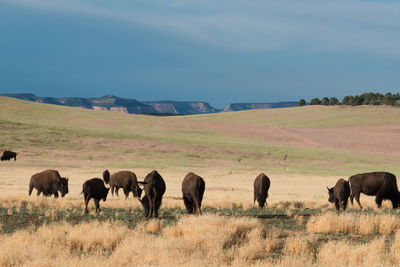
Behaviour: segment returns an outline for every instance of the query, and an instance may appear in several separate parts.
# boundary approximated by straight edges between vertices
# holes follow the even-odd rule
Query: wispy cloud
[[[301,49],[307,51],[354,51],[373,54],[393,56],[400,56],[400,21],[397,16],[400,12],[400,3],[395,1],[383,1],[339,0],[335,1],[319,0],[292,1],[288,0],[271,1],[231,0],[205,0],[201,1],[183,0],[104,1],[60,0],[56,1],[44,0],[40,1],[26,0],[8,0],[9,3],[62,12],[71,12],[105,17],[126,22],[144,25],[158,31],[168,32],[224,48],[243,51],[268,51]]]

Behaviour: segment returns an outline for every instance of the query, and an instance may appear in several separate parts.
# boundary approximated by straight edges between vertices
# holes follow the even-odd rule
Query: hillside
[[[301,107],[282,109],[272,109],[174,117],[158,117],[142,115],[134,115],[98,110],[79,109],[63,106],[49,105],[1,97],[0,102],[3,111],[0,115],[0,149],[11,149],[19,152],[18,166],[67,166],[73,168],[86,166],[94,168],[108,166],[119,168],[180,168],[186,170],[197,168],[223,168],[227,170],[265,170],[276,173],[300,173],[326,175],[348,175],[359,171],[376,170],[386,170],[399,173],[400,167],[400,141],[397,136],[400,129],[400,109],[384,107]]]

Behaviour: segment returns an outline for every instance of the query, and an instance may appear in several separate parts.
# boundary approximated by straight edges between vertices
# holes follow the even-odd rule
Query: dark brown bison
[[[105,170],[103,173],[103,178],[105,182],[105,183],[110,185],[111,192],[112,196],[114,193],[114,189],[117,196],[118,196],[118,189],[123,188],[124,193],[126,197],[127,199],[129,195],[129,192],[132,192],[134,197],[140,198],[141,196],[142,190],[139,186],[138,184],[137,177],[134,172],[128,171],[121,171],[114,173],[110,176],[109,170]]]
[[[343,211],[345,211],[348,203],[348,199],[350,195],[350,187],[348,182],[343,179],[339,179],[336,184],[334,188],[328,188],[327,186],[329,197],[328,201],[335,204],[335,206],[338,212],[340,212],[339,211],[341,207]]]
[[[42,192],[44,196],[51,196],[53,193],[55,198],[59,197],[58,196],[58,191],[60,191],[63,198],[69,191],[68,188],[68,178],[61,177],[58,171],[54,170],[45,170],[45,171],[35,174],[31,177],[29,185],[29,194],[30,196],[34,187],[37,191],[38,197]]]
[[[258,203],[260,208],[264,207],[266,200],[268,196],[268,191],[270,187],[270,180],[264,173],[260,173],[256,178],[254,182],[254,202],[255,204],[256,199]]]
[[[356,174],[350,177],[349,180],[351,191],[350,200],[353,205],[354,196],[361,210],[362,208],[359,200],[360,196],[360,192],[370,196],[376,196],[375,202],[380,209],[383,200],[390,200],[392,203],[393,209],[399,207],[400,195],[397,185],[396,176],[390,173],[386,172],[373,172],[369,173]]]
[[[90,199],[93,198],[95,203],[96,211],[96,213],[101,211],[100,209],[99,202],[102,198],[105,202],[110,188],[106,188],[104,184],[104,181],[99,178],[93,178],[84,182],[81,194],[83,193],[84,195],[85,207],[85,213],[88,213],[88,204]]]
[[[14,161],[16,161],[17,152],[16,154],[16,152],[5,150],[7,151],[4,151],[0,159],[2,161],[10,161],[10,159],[14,158]]]
[[[141,201],[142,204],[145,209],[145,214],[147,218],[158,217],[158,211],[160,206],[161,206],[163,194],[165,193],[166,187],[165,182],[159,173],[155,169],[145,177],[144,182],[139,182],[144,185],[145,195]],[[148,211],[146,211],[146,206],[148,207]]]
[[[205,189],[205,183],[203,179],[199,176],[191,172],[184,177],[182,184],[182,191],[184,203],[188,213],[190,214],[197,213],[201,214],[201,204],[203,196]]]

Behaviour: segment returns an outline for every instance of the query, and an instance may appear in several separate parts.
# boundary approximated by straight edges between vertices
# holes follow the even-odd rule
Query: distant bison
[[[188,213],[190,214],[197,213],[201,214],[201,204],[203,196],[205,189],[205,183],[203,179],[199,176],[191,172],[184,177],[182,184],[182,191],[184,203]]]
[[[132,192],[134,197],[140,198],[141,196],[142,190],[139,186],[138,184],[137,177],[134,172],[128,171],[121,171],[114,173],[110,176],[109,170],[105,170],[103,173],[103,178],[105,182],[105,183],[110,185],[111,192],[112,196],[114,193],[114,189],[117,196],[118,196],[118,189],[123,188],[124,193],[126,197],[127,199],[129,195],[129,192]]]
[[[260,173],[256,178],[254,182],[254,202],[255,204],[256,199],[258,203],[260,208],[263,208],[266,202],[266,200],[268,196],[268,191],[270,187],[270,180],[264,173]]]
[[[140,200],[145,210],[145,214],[147,218],[158,217],[158,211],[161,205],[162,201],[163,194],[165,193],[166,187],[165,182],[161,176],[158,172],[154,170],[145,177],[144,182],[139,183],[144,184],[145,196]],[[148,211],[146,211],[146,206],[148,207]]]
[[[396,176],[391,173],[385,172],[372,172],[368,173],[357,174],[350,177],[349,180],[351,191],[350,199],[352,204],[355,196],[358,206],[362,209],[359,199],[361,193],[372,196],[376,196],[375,202],[380,209],[383,200],[391,200],[393,209],[399,207],[400,195],[397,185]]]
[[[90,199],[93,198],[95,203],[96,211],[96,213],[101,211],[100,209],[99,202],[102,198],[105,202],[110,188],[106,188],[104,184],[104,181],[99,178],[92,178],[92,179],[85,181],[82,187],[82,193],[84,194],[85,208],[85,213],[88,213],[88,204]]]
[[[335,204],[335,206],[338,212],[340,212],[339,211],[341,207],[343,211],[345,211],[348,203],[348,199],[350,195],[350,187],[348,182],[343,179],[339,179],[336,184],[334,188],[328,188],[327,186],[329,197],[328,201]]]
[[[55,198],[59,197],[58,196],[58,191],[60,191],[63,198],[69,191],[68,188],[68,178],[62,178],[57,170],[46,170],[45,171],[35,174],[31,177],[29,185],[29,194],[30,196],[34,187],[37,191],[38,197],[42,192],[44,196],[51,196],[53,193]]]
[[[16,161],[17,152],[16,154],[16,152],[5,150],[7,151],[4,151],[0,159],[2,160],[0,161],[10,161],[10,159],[14,158],[14,161]]]

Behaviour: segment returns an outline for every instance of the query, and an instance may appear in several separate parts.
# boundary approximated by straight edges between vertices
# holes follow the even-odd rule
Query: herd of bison
[[[166,189],[166,185],[164,180],[160,174],[155,170],[146,175],[144,181],[138,181],[137,176],[132,171],[121,171],[111,174],[106,169],[103,173],[103,179],[97,178],[93,178],[88,180],[83,183],[81,193],[84,197],[85,207],[85,212],[88,213],[88,205],[90,198],[94,199],[95,207],[97,212],[101,211],[99,203],[101,199],[105,202],[110,189],[113,196],[116,192],[117,197],[119,189],[122,188],[127,199],[130,192],[140,201],[144,209],[145,218],[158,217],[158,211],[162,203],[162,198]],[[334,203],[338,212],[346,209],[349,197],[352,204],[354,197],[362,210],[362,206],[359,199],[361,193],[371,196],[376,196],[375,201],[379,209],[383,200],[390,200],[394,209],[400,207],[400,193],[397,186],[396,176],[391,173],[385,172],[372,172],[353,175],[347,181],[343,179],[339,179],[334,187],[328,188],[329,202]],[[49,196],[53,195],[57,199],[60,191],[62,198],[69,192],[68,187],[68,178],[60,176],[58,170],[46,170],[32,176],[29,183],[29,196],[36,188],[38,197],[42,192],[44,196]],[[184,178],[182,182],[182,192],[184,204],[189,214],[195,213],[201,215],[201,205],[205,188],[205,182],[202,177],[190,172]],[[270,186],[270,180],[263,172],[254,179],[254,204],[256,200],[260,208],[264,207]],[[10,151],[4,151],[1,157],[1,161],[13,159],[16,160],[17,153]],[[141,198],[143,189],[145,195]],[[105,187],[108,183],[109,187]]]

